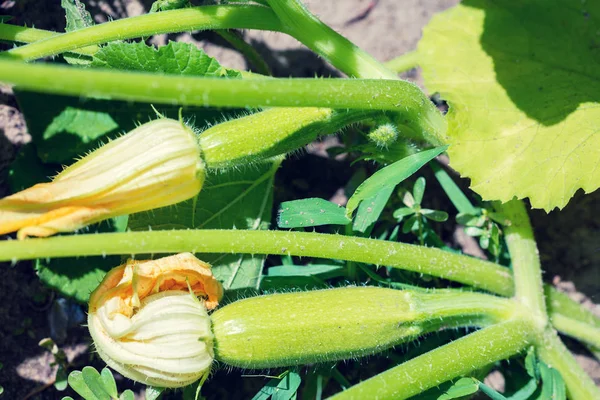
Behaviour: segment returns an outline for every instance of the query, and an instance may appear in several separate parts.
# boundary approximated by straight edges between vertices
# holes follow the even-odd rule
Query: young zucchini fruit
[[[514,309],[510,300],[477,293],[403,291],[376,287],[348,287],[314,291],[272,294],[249,298],[231,303],[208,315],[206,308],[214,309],[222,295],[222,288],[212,275],[209,266],[187,253],[154,260],[129,262],[110,271],[91,297],[88,321],[90,331],[99,354],[109,365],[127,377],[147,384],[165,387],[184,386],[208,375],[214,358],[227,365],[243,368],[272,368],[346,359],[377,353],[423,334],[448,326],[485,325],[507,317]]]

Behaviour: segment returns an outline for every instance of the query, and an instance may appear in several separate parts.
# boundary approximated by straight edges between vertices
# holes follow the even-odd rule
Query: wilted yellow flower
[[[128,378],[150,385],[165,387],[178,387],[190,384],[207,374],[214,358],[211,322],[206,310],[216,307],[223,293],[221,285],[213,276],[209,265],[202,262],[188,252],[155,260],[139,261],[131,260],[109,272],[90,298],[88,321],[88,326],[98,353],[107,364]],[[202,296],[204,300],[198,300],[196,296]]]
[[[30,236],[46,237],[59,232],[72,231],[92,223],[115,216],[137,212],[174,204],[192,197],[200,191],[205,178],[204,165],[200,157],[200,150],[195,134],[180,121],[162,118],[142,125],[121,137],[92,152],[58,174],[52,182],[39,184],[0,200],[0,234],[17,231],[20,239]]]

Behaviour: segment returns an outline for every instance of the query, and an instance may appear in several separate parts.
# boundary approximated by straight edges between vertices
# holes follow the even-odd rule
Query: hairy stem
[[[220,5],[188,8],[149,14],[112,21],[58,35],[8,51],[11,56],[25,60],[30,60],[55,55],[89,45],[101,44],[116,40],[122,40],[158,34],[215,29],[254,29],[287,32],[271,9],[262,6],[246,5]]]
[[[322,22],[308,11],[299,0],[268,0],[269,4],[280,20],[286,27],[291,35],[351,77],[370,78],[397,79],[397,75],[386,68],[371,56],[360,49],[355,45]]]
[[[495,207],[498,211],[507,221],[505,228],[505,238],[511,257],[515,287],[515,298],[532,311],[536,319],[537,325],[541,328],[545,327],[548,321],[544,296],[541,267],[537,246],[533,235],[533,231],[523,201],[513,200],[503,204],[496,204]]]
[[[340,259],[405,269],[445,278],[504,295],[510,295],[512,291],[512,278],[508,269],[495,264],[464,256],[435,249],[401,243],[336,235],[299,232],[275,231],[215,230],[174,230],[164,231],[132,232],[71,236],[0,242],[0,261],[4,261],[50,257],[65,257],[77,255],[97,255],[157,253],[171,253],[189,251],[196,253],[215,253],[284,254],[325,258]]]
[[[454,378],[471,372],[499,360],[505,359],[521,351],[530,345],[532,338],[531,334],[534,330],[530,323],[521,319],[515,319],[485,328],[415,358],[356,385],[332,397],[332,399],[341,400],[376,398],[380,400],[389,399],[406,399]]]
[[[285,106],[300,107],[322,107],[344,109],[388,110],[396,112],[406,126],[434,145],[442,144],[446,128],[445,119],[417,86],[410,82],[398,80],[319,79],[268,79],[240,80],[152,74],[146,73],[85,69],[52,65],[34,65],[0,58],[0,78],[3,82],[15,84],[24,89],[50,93],[93,97],[97,96],[125,100],[170,104],[235,107]]]
[[[600,399],[600,390],[593,381],[577,362],[568,349],[567,349],[553,329],[547,329],[538,344],[537,349],[540,358],[551,367],[556,369],[561,375],[566,385],[568,398],[571,400],[581,400]]]
[[[176,231],[132,232],[54,237],[43,239],[30,239],[23,241],[0,241],[0,261],[15,261],[27,259],[81,256],[90,255],[151,254],[186,252],[213,253],[286,254],[300,256],[313,256],[389,266],[441,277],[463,283],[505,296],[512,296],[514,288],[512,275],[508,269],[489,262],[436,249],[380,240],[302,232],[223,230],[188,230]],[[587,325],[585,332],[600,328],[600,319],[561,293],[546,285],[550,318],[569,317]],[[570,329],[566,333],[593,345],[596,341],[588,341],[588,334]]]
[[[4,23],[0,23],[0,40],[21,43],[29,43],[44,40],[53,37],[60,36],[61,34],[56,32],[33,28],[13,25]],[[71,52],[90,56],[96,53],[100,47],[93,45],[76,49]]]

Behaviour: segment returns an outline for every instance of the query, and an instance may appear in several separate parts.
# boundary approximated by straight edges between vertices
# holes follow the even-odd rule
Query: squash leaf
[[[600,187],[600,136],[598,124],[600,117],[600,42],[597,22],[600,18],[600,2],[545,1],[535,0],[525,2],[480,0],[468,0],[455,7],[434,17],[425,29],[418,50],[426,88],[432,92],[439,92],[449,104],[447,140],[452,167],[471,179],[472,188],[486,200],[510,201],[513,197],[529,198],[533,207],[548,210],[563,208],[580,187],[588,194]]]

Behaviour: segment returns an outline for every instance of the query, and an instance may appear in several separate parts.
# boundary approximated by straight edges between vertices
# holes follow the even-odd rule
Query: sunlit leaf
[[[551,1],[535,0],[527,2],[479,0],[466,0],[455,7],[434,17],[425,29],[418,50],[426,88],[432,92],[439,92],[449,104],[447,141],[450,146],[448,151],[452,167],[471,180],[471,187],[486,200],[509,201],[515,196],[519,198],[529,197],[533,207],[549,211],[556,207],[563,208],[579,187],[588,193],[600,188],[600,137],[596,123],[600,118],[600,50],[597,33],[600,16],[600,2],[592,1],[576,4],[569,0]]]

